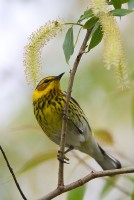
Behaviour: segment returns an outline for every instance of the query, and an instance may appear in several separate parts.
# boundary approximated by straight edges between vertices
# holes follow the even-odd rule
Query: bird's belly
[[[84,135],[80,134],[79,134],[75,132],[67,126],[66,134],[65,139],[65,146],[67,147],[72,146],[76,149],[80,149],[79,148],[81,145],[81,143],[85,142],[85,138]],[[57,144],[59,145],[60,144],[61,134],[61,128],[60,131],[59,131],[56,133],[52,135],[51,140]]]
[[[51,108],[47,108],[43,114],[44,114],[44,117],[46,121],[47,122],[41,125],[41,126],[44,131],[50,139],[54,136],[53,135],[57,134],[59,132],[60,134],[62,124],[62,120],[61,113],[56,112],[56,110]]]
[[[62,112],[56,112],[58,111],[49,107],[47,108],[46,108],[42,116],[43,117],[42,119],[42,123],[40,124],[43,130],[48,137],[54,142],[59,145],[60,143],[61,136],[62,122]],[[85,142],[86,138],[85,139],[85,134],[82,134],[78,133],[77,129],[71,123],[71,126],[68,120],[66,134],[65,144],[68,148],[68,146],[72,146],[78,150],[81,145],[81,143]],[[44,120],[45,123],[43,123]]]

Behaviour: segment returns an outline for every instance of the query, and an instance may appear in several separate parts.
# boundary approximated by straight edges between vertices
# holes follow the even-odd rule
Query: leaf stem
[[[78,32],[77,36],[74,46],[74,49],[78,41],[79,36],[82,29],[82,27],[81,27]]]
[[[62,25],[77,25],[83,27],[83,24],[79,23],[72,23],[68,22],[70,23],[65,23]]]

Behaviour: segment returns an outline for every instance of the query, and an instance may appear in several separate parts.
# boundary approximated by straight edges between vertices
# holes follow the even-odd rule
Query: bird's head
[[[47,95],[50,91],[51,90],[55,89],[56,90],[60,90],[60,80],[64,73],[61,74],[57,76],[49,76],[41,80],[38,84],[35,90],[34,89],[33,97],[33,101],[35,101],[42,97],[42,96]]]

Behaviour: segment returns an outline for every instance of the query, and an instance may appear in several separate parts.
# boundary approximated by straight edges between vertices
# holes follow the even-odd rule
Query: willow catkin
[[[41,64],[41,51],[48,41],[57,35],[59,31],[62,31],[62,28],[63,24],[59,18],[58,20],[54,21],[49,21],[43,26],[42,26],[34,32],[31,35],[28,39],[29,39],[29,43],[25,46],[24,53],[24,61],[23,61],[25,68],[25,72],[28,83],[30,83],[36,85],[40,78],[42,69]]]

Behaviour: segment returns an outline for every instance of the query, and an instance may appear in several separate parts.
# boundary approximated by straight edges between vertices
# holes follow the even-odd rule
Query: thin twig
[[[78,25],[82,27],[83,27],[83,24],[79,23],[64,23],[64,25]]]
[[[70,77],[69,81],[68,86],[66,97],[65,111],[64,109],[63,113],[62,126],[61,136],[60,147],[60,151],[59,156],[64,159],[65,140],[66,128],[67,128],[66,117],[68,113],[69,101],[71,97],[71,93],[73,85],[74,77],[78,66],[81,58],[87,46],[87,43],[91,33],[92,29],[88,29],[90,30],[87,30],[87,32],[83,42],[81,46],[77,56],[74,63],[73,67],[70,73]],[[61,190],[64,185],[64,163],[59,161],[59,165],[58,180],[58,188],[59,186]]]
[[[109,170],[94,172],[92,171],[91,173],[84,177],[70,184],[66,185],[61,188],[58,188],[53,191],[47,195],[39,199],[40,200],[50,200],[59,195],[66,192],[76,188],[83,185],[88,182],[94,179],[107,176],[119,175],[121,174],[134,173],[134,167],[129,167],[131,168],[123,168],[119,169]]]
[[[117,184],[113,181],[112,180],[108,180],[108,181],[112,186],[116,187],[116,189],[117,189],[121,192],[127,196],[131,196],[131,194],[127,189],[126,191],[126,187],[123,187]],[[78,162],[82,162],[85,167],[89,170],[89,169],[93,171],[95,170],[87,163],[86,162],[85,160],[81,159],[75,151],[71,152],[73,153],[75,157],[80,161]],[[107,180],[105,177],[102,177],[106,182]]]
[[[19,191],[21,195],[24,200],[28,200],[27,199],[22,191],[18,182],[12,168],[11,169],[11,165],[10,165],[6,155],[1,145],[0,148],[0,149],[5,160],[8,168],[13,178],[17,188]]]

